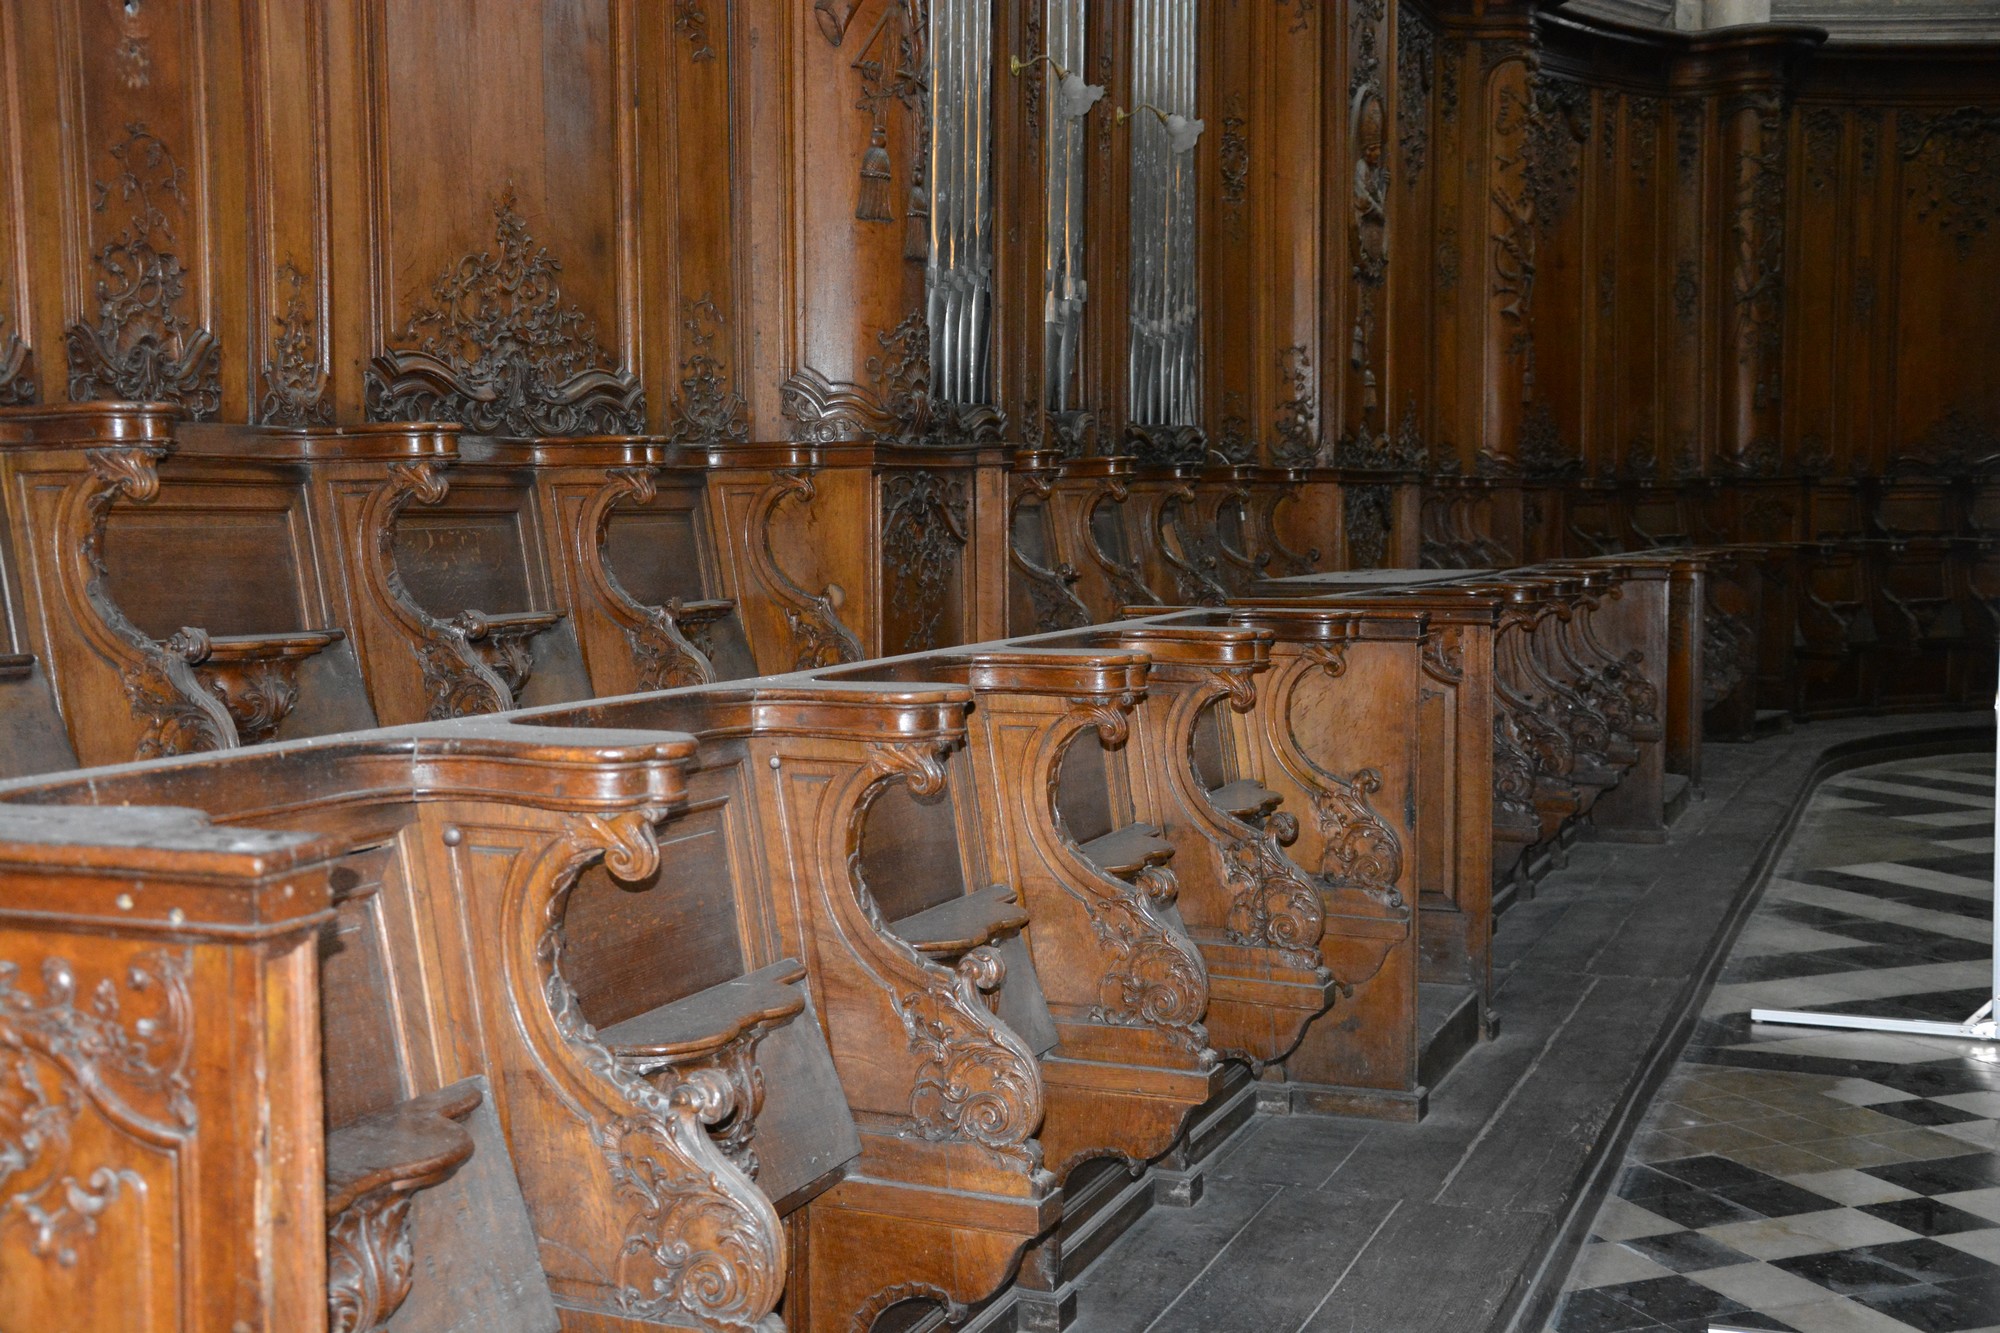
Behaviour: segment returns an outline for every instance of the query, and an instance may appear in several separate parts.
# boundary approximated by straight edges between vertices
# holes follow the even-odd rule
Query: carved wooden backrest
[[[1333,998],[1333,981],[1319,960],[1324,918],[1320,887],[1283,849],[1296,836],[1295,817],[1279,810],[1283,798],[1256,780],[1261,765],[1239,732],[1242,716],[1256,706],[1258,677],[1269,665],[1271,634],[1200,614],[1152,619],[1032,640],[1036,646],[1144,651],[1151,661],[1145,696],[1133,713],[1132,736],[1116,785],[1084,772],[1076,757],[1091,754],[1079,740],[1065,759],[1063,786],[1079,785],[1083,799],[1059,788],[1058,803],[1071,830],[1094,799],[1138,806],[1172,849],[1178,916],[1205,959],[1209,993],[1206,1025],[1216,1050],[1259,1067],[1283,1057]]]
[[[114,403],[0,412],[11,508],[9,530],[39,642],[84,763],[226,748],[288,734],[311,735],[373,722],[340,627],[331,580],[312,548],[309,505],[296,471],[239,448],[212,449],[216,432],[181,427],[176,409]]]
[[[704,757],[690,792],[694,807],[735,811],[729,836],[685,853],[711,875],[724,862],[736,888],[738,937],[751,952],[780,949],[809,960],[813,1005],[843,1094],[860,1129],[860,1159],[843,1181],[803,1180],[804,1214],[793,1214],[803,1267],[794,1279],[807,1327],[840,1329],[895,1290],[960,1304],[985,1298],[1012,1272],[1025,1245],[1053,1223],[1059,1198],[1041,1167],[1042,1082],[1033,1047],[1018,1028],[1047,1027],[1032,962],[1017,938],[1026,920],[1008,888],[982,888],[952,901],[928,887],[888,884],[878,895],[871,876],[924,866],[943,874],[957,857],[957,883],[984,886],[984,849],[960,833],[976,826],[966,784],[950,757],[964,735],[965,690],[934,686],[897,691],[781,681],[739,689],[717,686],[519,715],[536,726],[686,727],[703,737]],[[959,1220],[956,1205],[980,1197],[980,1221]]]

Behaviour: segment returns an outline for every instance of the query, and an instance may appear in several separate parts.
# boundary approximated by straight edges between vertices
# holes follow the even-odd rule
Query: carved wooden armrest
[[[1210,790],[1208,796],[1211,803],[1221,812],[1248,823],[1257,824],[1277,810],[1283,801],[1283,796],[1253,779],[1239,779]]]
[[[892,928],[897,936],[935,961],[951,964],[969,951],[998,941],[1026,927],[1030,917],[1019,904],[1013,887],[995,884],[978,892],[953,899],[893,922]]]
[[[345,637],[341,629],[327,629],[279,634],[208,636],[206,656],[190,660],[200,682],[223,703],[236,727],[239,740],[249,744],[270,741],[298,701],[297,671],[300,664]]]
[[[707,988],[606,1028],[596,1035],[623,1071],[647,1080],[669,1099],[694,1095],[711,1105],[702,1122],[716,1147],[746,1176],[755,1179],[760,1165],[752,1143],[764,1102],[764,1080],[756,1059],[760,1039],[804,1012],[804,965],[790,957],[757,971]],[[718,1075],[723,1084],[713,1096],[690,1084]]]
[[[1140,823],[1129,825],[1079,845],[1079,850],[1091,863],[1106,873],[1129,881],[1149,868],[1167,863],[1173,855],[1173,846],[1151,825]]]
[[[804,995],[795,985],[807,976],[802,963],[788,958],[768,967],[716,985],[598,1031],[599,1039],[625,1067],[643,1075],[704,1058],[745,1037],[784,1023],[804,1012]]]
[[[563,612],[527,612],[490,615],[474,610],[464,610],[447,623],[462,632],[474,652],[505,685],[513,702],[518,703],[520,692],[533,670],[532,639],[563,620]]]

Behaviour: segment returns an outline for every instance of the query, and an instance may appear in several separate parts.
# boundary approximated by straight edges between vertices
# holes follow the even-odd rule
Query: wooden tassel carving
[[[878,123],[872,130],[870,146],[864,154],[861,165],[859,199],[855,215],[858,220],[876,222],[891,222],[893,218],[891,199],[892,174],[884,127]]]

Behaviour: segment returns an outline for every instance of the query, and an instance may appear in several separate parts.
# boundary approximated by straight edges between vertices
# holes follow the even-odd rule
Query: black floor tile
[[[1689,1273],[1750,1262],[1750,1257],[1717,1240],[1694,1231],[1683,1231],[1621,1242],[1624,1246],[1677,1273]]]
[[[1916,1125],[1927,1126],[1962,1123],[1988,1118],[1926,1098],[1917,1098],[1906,1101],[1872,1104],[1869,1109]]]
[[[1961,1210],[1932,1197],[1920,1196],[1916,1198],[1862,1206],[1857,1210],[1924,1236],[1946,1235],[1994,1228],[1991,1220]]]
[[[1712,1190],[1758,1186],[1782,1183],[1777,1178],[1720,1155],[1708,1154],[1653,1162],[1648,1164],[1653,1171],[1690,1185]]]
[[[2000,1067],[1969,1060],[1954,1059],[1943,1061],[1890,1067],[1878,1076],[1870,1076],[1872,1080],[1919,1096],[1936,1097],[1976,1091],[2000,1091]]]
[[[1837,1294],[1850,1296],[1863,1293],[1896,1291],[1904,1288],[1925,1285],[1922,1281],[1899,1267],[1856,1250],[1846,1250],[1771,1260],[1772,1266],[1817,1284]]]
[[[1690,1182],[1668,1175],[1653,1165],[1633,1165],[1626,1168],[1621,1174],[1616,1189],[1617,1196],[1639,1204],[1650,1197],[1683,1192],[1690,1187]]]
[[[1985,1153],[1975,1153],[1956,1157],[1882,1165],[1863,1169],[1868,1174],[1921,1195],[1933,1195],[2000,1186],[2000,1157]]]
[[[1921,1285],[1896,1291],[1865,1294],[1854,1298],[1860,1303],[1907,1324],[1923,1333],[1959,1333],[2000,1323],[2000,1303],[1992,1290],[1979,1283],[1950,1283],[1939,1286]]]
[[[1655,1327],[1658,1322],[1649,1315],[1604,1294],[1599,1290],[1592,1289],[1571,1292],[1564,1297],[1555,1321],[1556,1333],[1623,1333]]]
[[[1861,1248],[1855,1252],[1898,1268],[1925,1282],[1939,1284],[1955,1281],[1980,1279],[1990,1281],[2000,1278],[2000,1269],[1987,1260],[1926,1237]]]
[[[1926,965],[1931,962],[1956,960],[1938,958],[1923,950],[1889,945],[1858,945],[1851,948],[1819,950],[1748,957],[1731,961],[1717,979],[1724,984],[1796,979],[1855,971]]]
[[[1600,1288],[1602,1293],[1639,1311],[1662,1323],[1736,1313],[1748,1307],[1685,1277],[1675,1275]]]
[[[1957,1023],[1962,1021],[1992,997],[1988,988],[1926,992],[1907,995],[1813,1006],[1818,1010],[1829,1013],[1862,1014],[1878,1017]]]
[[[1772,1180],[1765,1184],[1731,1187],[1714,1191],[1723,1199],[1765,1217],[1782,1217],[1834,1209],[1841,1206],[1837,1201],[1825,1198],[1801,1187],[1780,1180]]]
[[[1690,1186],[1681,1191],[1650,1196],[1634,1202],[1649,1211],[1692,1231],[1739,1221],[1750,1221],[1772,1215],[1758,1212],[1748,1205],[1724,1198],[1719,1194]]]

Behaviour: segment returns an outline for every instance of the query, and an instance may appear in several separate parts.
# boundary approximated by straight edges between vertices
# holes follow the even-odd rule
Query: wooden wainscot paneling
[[[47,1327],[321,1326],[327,1313],[326,1171],[318,1063],[317,931],[330,915],[328,875],[338,842],[308,834],[215,829],[193,810],[156,808],[101,812],[9,804],[0,814],[0,857],[7,887],[0,903],[0,1090],[24,1112],[3,1136],[11,1168],[9,1204],[0,1213],[1,1297],[13,1321]]]

